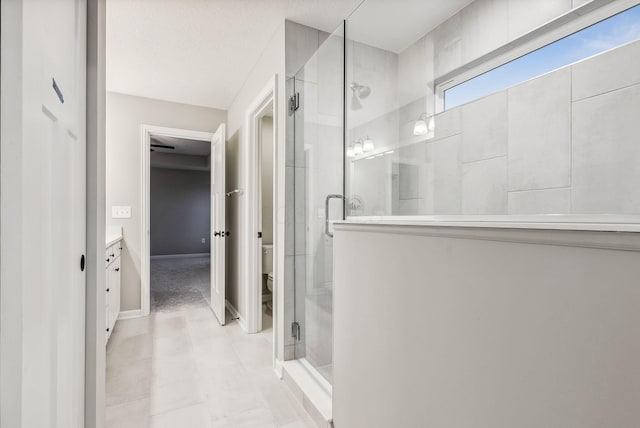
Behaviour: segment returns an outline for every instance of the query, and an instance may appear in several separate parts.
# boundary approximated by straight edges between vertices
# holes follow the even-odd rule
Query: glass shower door
[[[303,358],[330,383],[332,378],[332,362],[333,344],[332,325],[333,303],[333,234],[331,221],[344,219],[343,195],[344,189],[343,99],[343,76],[344,50],[343,29],[340,28],[327,39],[294,78],[295,105],[295,232],[295,318],[300,330],[295,347],[295,358]]]

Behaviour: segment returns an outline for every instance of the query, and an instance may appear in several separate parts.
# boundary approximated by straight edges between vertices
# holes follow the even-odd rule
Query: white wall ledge
[[[508,221],[489,217],[472,220],[459,216],[460,218],[433,217],[429,218],[406,217],[394,218],[385,217],[377,218],[367,217],[334,222],[333,227],[336,232],[353,231],[440,237],[534,244],[620,250],[625,251],[640,251],[640,223],[607,222],[579,221],[564,215],[562,221],[540,221],[533,221],[529,218],[513,218]]]
[[[533,229],[556,230],[591,231],[640,232],[640,215],[600,215],[596,216],[582,215],[531,215],[527,216],[517,215],[451,215],[447,216],[372,216],[350,217],[343,221],[334,221],[334,225],[343,224],[365,224],[447,227],[498,228],[515,229]]]

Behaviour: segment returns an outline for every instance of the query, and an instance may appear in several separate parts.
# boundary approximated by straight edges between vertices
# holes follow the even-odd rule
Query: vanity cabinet
[[[121,273],[121,261],[122,241],[119,240],[106,247],[105,258],[106,265],[105,270],[106,279],[105,280],[105,310],[106,340],[108,341],[117,320],[120,310],[120,295]]]

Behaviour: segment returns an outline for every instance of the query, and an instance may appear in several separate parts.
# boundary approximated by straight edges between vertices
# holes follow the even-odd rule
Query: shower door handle
[[[329,208],[330,200],[333,199],[340,199],[344,201],[345,199],[344,195],[338,194],[331,194],[326,197],[325,204],[325,234],[330,237],[333,238],[334,234],[329,230]]]

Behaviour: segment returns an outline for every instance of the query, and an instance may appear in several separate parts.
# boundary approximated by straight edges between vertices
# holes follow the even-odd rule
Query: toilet
[[[268,312],[272,310],[273,277],[273,245],[268,244],[264,244],[262,247],[262,263],[263,285],[263,295],[262,299],[263,303],[266,303]]]

